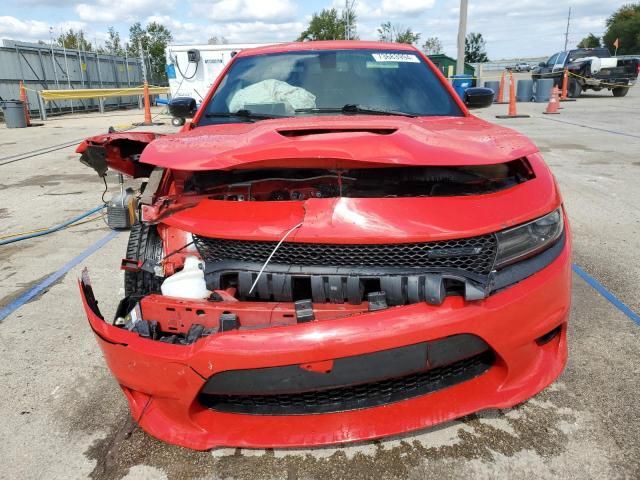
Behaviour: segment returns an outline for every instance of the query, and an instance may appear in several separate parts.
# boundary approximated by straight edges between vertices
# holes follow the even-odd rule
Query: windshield
[[[603,48],[597,49],[589,49],[575,50],[570,52],[570,60],[572,61],[583,58],[587,57],[591,57],[608,58],[611,56],[608,50]]]
[[[207,107],[198,125],[261,120],[265,118],[331,114],[406,114],[418,116],[462,116],[462,111],[428,65],[416,53],[404,51],[383,51],[355,49],[350,50],[297,52],[250,56],[236,59],[223,79]]]

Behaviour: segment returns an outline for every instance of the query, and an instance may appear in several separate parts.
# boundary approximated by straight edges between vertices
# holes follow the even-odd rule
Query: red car
[[[189,123],[178,134],[114,133],[86,139],[77,150],[102,174],[109,167],[145,181],[124,261],[125,294],[112,321],[100,314],[86,271],[79,283],[86,314],[107,362],[129,402],[133,417],[149,434],[170,443],[200,450],[224,446],[259,448],[313,446],[371,439],[421,429],[484,409],[510,407],[531,397],[557,379],[567,360],[566,332],[570,306],[570,233],[557,184],[536,147],[523,135],[472,116],[467,109],[491,104],[492,90],[469,88],[461,99],[429,60],[412,46],[373,42],[339,41],[288,44],[240,51],[227,66]],[[178,99],[173,106],[185,115],[196,107],[193,99]]]

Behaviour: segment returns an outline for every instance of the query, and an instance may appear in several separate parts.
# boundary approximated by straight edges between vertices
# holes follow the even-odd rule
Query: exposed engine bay
[[[147,337],[170,343],[189,344],[203,336],[236,329],[251,329],[333,319],[422,302],[436,306],[441,305],[447,296],[457,296],[466,301],[480,300],[538,267],[536,263],[526,265],[514,276],[500,277],[495,270],[499,246],[498,236],[492,233],[470,237],[440,241],[387,243],[383,244],[351,243],[298,242],[286,240],[302,223],[284,232],[278,241],[226,239],[197,234],[163,224],[142,223],[134,226],[123,267],[125,271],[126,296],[116,314],[115,324]],[[466,167],[408,167],[353,169],[346,171],[295,169],[200,172],[184,176],[182,197],[240,205],[252,201],[274,203],[354,196],[368,198],[465,195],[497,192],[536,178],[528,161],[522,159],[498,165]]]
[[[305,169],[274,169],[196,172],[184,182],[184,194],[207,194],[211,199],[243,201],[272,201],[305,200],[311,198],[333,198],[337,197],[354,198],[413,197],[474,195],[490,193],[511,187],[532,178],[532,170],[525,159],[519,159],[504,164],[456,167],[436,167],[432,166],[368,168],[341,170]]]
[[[114,325],[166,343],[189,344],[212,333],[334,319],[421,302],[438,306],[450,295],[469,301],[484,299],[506,282],[496,277],[495,265],[499,245],[495,234],[426,242],[391,241],[387,243],[348,243],[300,241],[293,240],[313,201],[328,199],[368,199],[373,200],[442,197],[480,197],[504,191],[535,179],[534,171],[526,156],[508,162],[483,165],[384,165],[362,162],[362,167],[321,168],[336,162],[314,159],[314,166],[290,168],[284,166],[192,171],[153,169],[139,166],[141,142],[133,150],[120,140],[109,144],[104,153],[101,146],[89,144],[82,158],[103,176],[107,166],[125,166],[128,174],[146,170],[139,198],[143,222],[134,224],[122,268],[125,272],[125,295],[115,316]],[[281,217],[277,205],[302,203],[300,223],[284,219],[279,236],[270,241],[227,238],[201,234],[168,221],[185,211],[194,222],[209,218],[209,213],[196,214],[199,206],[212,201],[205,211],[216,215],[216,201],[232,208],[223,215],[263,217],[273,204],[274,219]],[[265,206],[259,212],[241,209],[234,214],[231,202],[238,206],[256,201]]]

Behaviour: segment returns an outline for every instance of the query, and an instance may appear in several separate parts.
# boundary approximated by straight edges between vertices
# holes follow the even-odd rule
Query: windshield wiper
[[[259,113],[254,113],[249,110],[242,109],[235,112],[210,112],[205,114],[205,118],[232,118],[236,117],[246,119],[250,121],[262,120],[278,118],[285,118],[285,116]]]
[[[410,117],[416,117],[416,114],[398,111],[371,108],[355,104],[347,104],[342,107],[328,107],[310,108],[296,109],[295,113],[341,113],[350,114],[354,113],[357,114],[380,115],[390,115]]]

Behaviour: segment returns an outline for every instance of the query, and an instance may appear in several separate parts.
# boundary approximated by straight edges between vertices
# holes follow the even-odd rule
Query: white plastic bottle
[[[204,275],[204,263],[198,258],[194,256],[187,256],[185,259],[184,268],[178,272],[164,280],[161,286],[161,291],[163,295],[188,299],[206,299],[210,294],[206,287]]]

